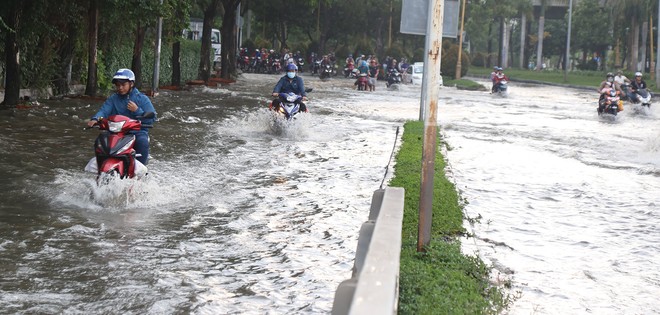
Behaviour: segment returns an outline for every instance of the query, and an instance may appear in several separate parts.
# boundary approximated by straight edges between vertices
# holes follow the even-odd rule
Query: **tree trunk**
[[[198,79],[208,83],[210,77],[211,63],[210,57],[211,55],[211,34],[213,26],[213,21],[215,18],[220,0],[212,0],[208,7],[204,11],[201,49],[200,54],[200,61],[198,69]],[[225,44],[225,37],[221,43]]]
[[[15,106],[19,103],[21,82],[20,73],[20,51],[19,49],[17,33],[20,27],[21,13],[22,13],[21,4],[16,1],[12,1],[10,5],[11,7],[8,11],[8,18],[6,21],[7,26],[13,30],[6,33],[5,42],[5,54],[6,80],[4,100],[1,104],[5,107]]]
[[[642,33],[641,41],[642,39],[641,46],[638,47],[641,51],[641,57],[640,59],[641,63],[641,68],[640,66],[638,70],[644,72],[646,68],[647,45],[648,33],[648,21],[644,21],[642,24],[642,29],[641,33]]]
[[[172,45],[172,60],[171,58],[172,66],[172,73],[171,84],[174,86],[181,86],[181,63],[180,56],[181,42],[177,39]]]
[[[629,71],[638,71],[638,65],[639,43],[639,25],[637,17],[633,16],[631,30],[632,28],[632,35],[631,33],[632,38],[630,58]]]
[[[141,56],[144,45],[144,41],[146,32],[140,21],[138,21],[137,24],[136,35],[131,64],[131,69],[135,75],[135,87],[141,90],[142,84],[142,60]]]
[[[492,23],[489,23],[488,28],[488,32],[487,51],[487,67],[490,68],[492,64],[491,60],[492,48]]]
[[[525,62],[525,51],[526,41],[527,21],[526,16],[524,13],[521,15],[520,30],[520,35],[521,33],[520,40],[519,62],[519,68],[524,69],[526,65]]]
[[[525,47],[524,49],[522,59],[523,57],[523,66],[525,69],[529,65],[531,56],[531,52],[533,51],[533,46],[529,40],[528,41],[528,36],[526,36],[524,42]],[[528,34],[531,28],[532,23],[531,21],[527,21],[523,26],[525,30],[525,33]]]
[[[97,52],[98,30],[98,17],[99,13],[97,0],[90,0],[90,3],[88,11],[88,71],[85,95],[92,96],[96,96],[97,92]]]
[[[538,38],[537,47],[537,61],[536,70],[542,70],[543,56],[543,46],[544,28],[545,16],[546,4],[546,0],[542,0],[540,17],[539,18]]]
[[[503,67],[505,67],[505,63],[503,57],[504,56],[505,58],[504,49],[504,44],[505,38],[504,34],[505,30],[504,19],[503,17],[499,17],[499,22],[498,43],[498,64]]]
[[[236,75],[236,64],[235,60],[237,52],[237,9],[241,2],[241,0],[223,0],[222,4],[224,9],[223,21],[221,29],[222,44],[221,51],[221,71],[220,76],[224,79],[230,79]]]
[[[75,41],[76,41],[78,34],[78,27],[69,27],[67,36],[62,44],[59,48],[58,54],[59,56],[59,65],[58,67],[59,71],[53,79],[54,88],[57,95],[61,95],[69,93],[69,85],[70,83],[68,79],[69,68],[74,56]]]

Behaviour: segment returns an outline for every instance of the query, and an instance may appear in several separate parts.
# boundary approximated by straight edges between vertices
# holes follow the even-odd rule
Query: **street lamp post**
[[[462,57],[462,50],[464,26],[464,21],[466,4],[466,0],[463,0],[463,4],[462,8],[461,19],[460,36],[459,43],[458,55],[457,59],[456,70],[455,78],[458,79],[456,80],[461,79]]]

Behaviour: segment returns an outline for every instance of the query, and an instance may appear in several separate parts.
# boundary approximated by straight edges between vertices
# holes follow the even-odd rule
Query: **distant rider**
[[[345,61],[345,62],[347,66],[351,64],[355,65],[355,60],[353,58],[352,54],[349,54]]]
[[[598,114],[602,114],[608,106],[612,104],[612,103],[616,103],[619,112],[623,110],[623,108],[620,99],[620,92],[614,88],[609,87],[605,87],[601,92],[600,98],[599,98]]]
[[[87,127],[92,127],[97,124],[99,119],[103,118],[107,118],[113,115],[121,115],[126,116],[132,119],[136,119],[148,112],[155,112],[155,109],[150,99],[135,88],[135,74],[129,69],[119,69],[114,75],[112,79],[116,92],[106,99],[99,111],[87,122]],[[140,131],[131,131],[130,133],[135,135],[135,141],[134,148],[137,154],[142,155],[135,158],[143,164],[147,166],[149,158],[149,141],[148,128],[143,127]],[[155,122],[155,117],[148,119],[139,119],[143,124],[151,125]]]
[[[497,86],[503,81],[509,81],[509,79],[503,72],[503,68],[499,67],[497,67],[496,72],[492,79],[493,82],[492,91],[494,93]]]
[[[620,92],[621,92],[621,90],[620,85],[615,82],[613,73],[610,72],[606,74],[606,80],[601,82],[601,83],[598,90],[599,92],[603,90],[605,88],[613,88]]]
[[[647,89],[647,85],[645,81],[642,78],[642,73],[640,72],[636,72],[634,81],[631,84],[631,100],[635,103],[639,102],[639,98],[637,92],[641,89]]]
[[[493,70],[490,74],[490,79],[493,83],[494,79],[494,78],[497,73],[498,66],[494,66],[493,69]]]
[[[302,101],[307,101],[306,93],[303,80],[301,77],[297,76],[297,66],[294,64],[288,64],[286,68],[287,72],[284,76],[280,78],[273,90],[272,96],[278,97],[272,101],[270,108],[278,112],[281,101],[279,98],[279,93],[288,93],[292,92],[298,95],[302,95]],[[307,112],[307,108],[304,103],[300,102],[300,112]]]
[[[625,75],[624,76],[621,70],[620,71],[619,69],[614,77],[614,82],[620,85],[626,84],[626,83],[630,84],[631,82],[630,78],[629,80]]]
[[[371,63],[368,68],[369,81],[368,86],[370,91],[375,91],[376,80],[377,80],[379,73],[379,68],[377,59],[373,58],[372,58],[370,62]]]

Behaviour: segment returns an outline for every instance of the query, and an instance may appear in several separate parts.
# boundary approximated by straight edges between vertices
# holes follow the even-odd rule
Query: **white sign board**
[[[403,0],[402,5],[402,12],[401,17],[400,32],[405,34],[426,35],[427,27],[429,0]],[[443,31],[442,37],[456,38],[458,33],[459,15],[459,9],[460,5],[459,0],[444,0]]]

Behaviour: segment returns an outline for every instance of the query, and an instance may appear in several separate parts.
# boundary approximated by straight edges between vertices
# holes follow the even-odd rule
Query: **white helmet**
[[[112,80],[113,84],[116,80],[122,80],[135,81],[135,77],[134,72],[129,69],[124,69],[119,69],[114,75]]]
[[[636,72],[635,75],[635,77],[642,77],[642,73],[640,72]]]

